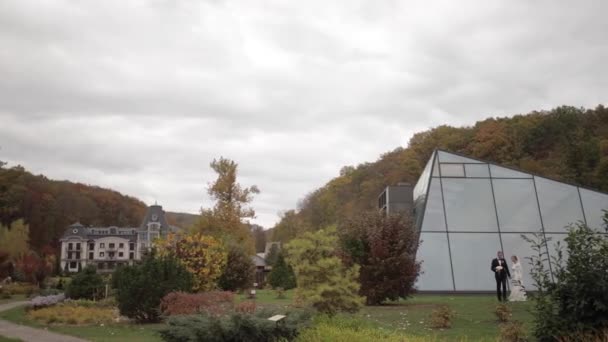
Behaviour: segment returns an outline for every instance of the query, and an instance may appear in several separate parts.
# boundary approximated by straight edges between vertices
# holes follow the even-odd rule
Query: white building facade
[[[150,247],[154,240],[176,229],[177,228],[168,226],[162,206],[154,205],[149,207],[143,220],[139,227],[133,227],[121,228],[113,226],[109,227],[86,227],[79,223],[75,223],[67,228],[61,239],[61,269],[68,272],[77,272],[89,265],[95,266],[99,272],[111,272],[117,267],[123,265],[130,265],[139,260]]]

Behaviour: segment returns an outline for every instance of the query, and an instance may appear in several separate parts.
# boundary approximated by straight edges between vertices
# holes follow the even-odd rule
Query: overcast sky
[[[254,202],[258,223],[270,228],[278,219],[278,212],[296,207],[297,201],[338,174],[340,167],[378,159],[380,154],[406,144],[413,133],[442,124],[469,125],[485,117],[511,115],[565,104],[590,107],[606,102],[608,94],[608,6],[606,1],[351,1],[181,1],[51,1],[1,0],[0,9],[0,159],[55,179],[65,179],[108,187],[139,198],[151,205],[156,199],[166,210],[197,213],[201,206],[210,206],[205,187],[214,177],[208,165],[214,157],[224,156],[239,162],[241,184],[259,186],[261,193]]]

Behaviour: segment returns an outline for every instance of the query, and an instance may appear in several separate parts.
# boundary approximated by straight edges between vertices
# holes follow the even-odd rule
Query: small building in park
[[[178,229],[168,224],[162,206],[154,204],[148,208],[140,226],[136,227],[118,227],[114,226],[104,227],[86,227],[79,223],[74,223],[67,228],[60,240],[61,244],[61,253],[60,263],[62,270],[69,272],[76,272],[89,265],[93,265],[101,272],[112,272],[117,266],[129,264],[141,259],[145,251],[149,249],[153,241],[157,238],[164,236],[169,232]]]
[[[599,234],[605,234],[604,210],[608,208],[608,194],[485,161],[437,149],[432,155],[413,190],[413,216],[422,241],[417,253],[417,259],[422,261],[422,272],[416,285],[420,291],[463,292],[476,292],[495,291],[496,284],[489,266],[498,250],[503,251],[509,265],[511,255],[517,255],[524,269],[523,284],[531,290],[533,285],[527,258],[534,253],[529,243],[522,238],[522,234],[531,237],[533,233],[539,233],[551,239],[547,245],[548,252],[554,255],[555,245],[559,240],[563,246],[569,224],[585,223]],[[550,270],[556,266],[547,261],[546,267]]]

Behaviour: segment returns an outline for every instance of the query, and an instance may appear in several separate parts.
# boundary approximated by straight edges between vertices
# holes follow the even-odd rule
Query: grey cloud
[[[150,202],[157,200],[171,210],[197,212],[200,207],[211,205],[204,189],[214,176],[208,162],[222,155],[238,161],[241,180],[244,185],[258,184],[262,191],[255,201],[259,223],[271,227],[279,212],[295,207],[298,200],[339,173],[340,167],[375,160],[382,153],[404,144],[415,132],[441,124],[468,125],[488,116],[519,114],[560,105],[591,106],[606,102],[608,45],[605,1],[582,1],[575,5],[545,1],[510,3],[467,1],[389,1],[380,3],[366,0],[332,2],[166,1],[39,2],[14,0],[0,2],[0,158],[52,177],[108,186]]]

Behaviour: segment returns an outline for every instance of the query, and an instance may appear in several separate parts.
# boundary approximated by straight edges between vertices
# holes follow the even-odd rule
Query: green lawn
[[[0,342],[19,342],[22,340],[10,338],[3,336],[0,335]]]
[[[375,327],[384,331],[394,331],[410,337],[429,337],[431,341],[496,341],[500,326],[494,314],[497,302],[493,295],[419,295],[410,299],[381,306],[365,307],[358,313],[354,315],[342,315],[337,319],[353,317],[362,319],[369,322]],[[146,325],[112,324],[105,326],[72,326],[50,325],[49,329],[58,332],[96,341],[161,341],[157,332],[165,324]],[[430,313],[442,304],[448,304],[456,313],[451,329],[435,330],[429,328],[428,322]],[[276,299],[276,291],[258,290],[255,301],[258,308],[270,307],[274,308],[287,307],[292,303],[293,291],[286,291],[286,299]],[[510,303],[513,313],[513,320],[522,321],[527,329],[531,327],[532,315],[529,310],[533,307],[531,302],[523,303]],[[45,327],[42,324],[28,320],[22,307],[0,313],[0,318],[32,326]],[[237,302],[248,300],[245,294],[237,295]]]
[[[138,325],[122,324],[100,325],[78,326],[56,325],[45,325],[29,319],[28,318],[23,307],[18,307],[0,313],[0,318],[17,323],[34,327],[47,328],[50,330],[68,335],[76,336],[93,341],[122,342],[127,342],[162,341],[157,331],[165,325],[163,324],[152,324]]]

